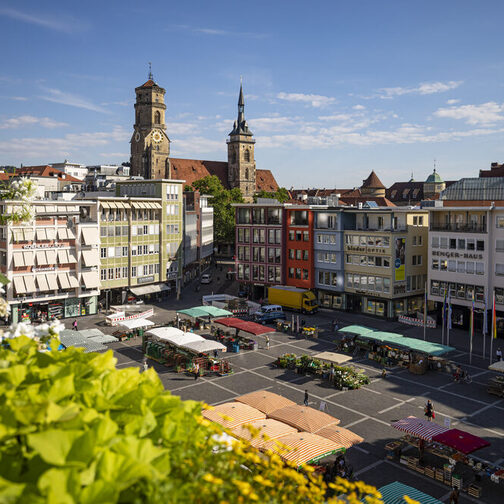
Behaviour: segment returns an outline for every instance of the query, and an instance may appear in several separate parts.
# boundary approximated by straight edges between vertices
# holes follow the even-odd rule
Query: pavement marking
[[[368,420],[368,418],[364,418],[357,420],[348,424],[342,427],[348,429],[350,427],[362,422],[366,420]]]
[[[502,399],[500,399],[470,414],[468,417],[469,418],[480,413],[495,406],[504,400]]]
[[[203,383],[209,383],[226,391],[230,393],[235,396],[241,395],[235,392],[230,389],[219,384],[214,381],[210,381],[210,380],[204,378],[200,378],[200,381]]]
[[[377,391],[364,386],[361,386],[361,388],[370,392],[374,393],[378,395],[382,395],[382,392]]]
[[[448,501],[447,500],[450,496],[451,495],[451,491],[447,492],[447,493],[438,499],[442,502]]]
[[[374,468],[384,463],[386,461],[384,460],[379,460],[361,469],[354,473],[354,476],[357,476]],[[356,448],[356,446],[355,446],[352,448]]]
[[[355,448],[355,449],[364,453],[368,455],[370,455],[370,452],[367,450],[359,446],[355,445],[352,447]]]
[[[401,401],[397,404],[393,405],[394,406],[389,407],[377,412],[378,414],[382,414],[386,412],[401,406],[416,399],[417,398],[413,397],[405,401]]]

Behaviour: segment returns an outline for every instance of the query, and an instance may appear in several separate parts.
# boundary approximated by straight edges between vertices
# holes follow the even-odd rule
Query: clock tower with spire
[[[171,173],[169,157],[170,151],[170,141],[166,133],[165,115],[166,107],[164,100],[165,90],[156,84],[150,70],[148,80],[141,86],[136,88],[135,119],[134,130],[131,142],[131,175],[144,177],[146,179],[155,179],[170,178]]]
[[[251,201],[253,196],[256,191],[256,167],[254,155],[254,147],[255,141],[252,133],[249,129],[244,114],[244,99],[242,85],[240,85],[240,90],[238,104],[238,116],[233,125],[233,130],[229,133],[228,148],[228,183],[231,188],[238,187],[241,191],[246,201]]]

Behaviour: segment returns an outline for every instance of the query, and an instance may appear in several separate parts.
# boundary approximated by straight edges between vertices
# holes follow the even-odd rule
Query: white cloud
[[[479,124],[484,125],[492,124],[504,120],[504,104],[499,104],[495,102],[488,102],[480,105],[463,105],[455,107],[443,108],[438,109],[434,114],[437,117],[465,120],[466,124],[477,125]]]
[[[56,128],[66,126],[68,126],[68,124],[64,122],[58,122],[54,120],[47,117],[41,117],[41,118],[28,115],[21,115],[23,116],[14,117],[7,119],[0,123],[0,129],[13,129],[23,127],[35,126],[38,125],[44,128]]]
[[[0,16],[4,16],[8,18],[49,29],[69,34],[85,29],[86,27],[82,22],[71,16],[64,16],[53,13],[49,14],[29,14],[16,9],[8,8],[0,8]]]
[[[413,94],[426,95],[449,91],[458,87],[462,84],[462,81],[450,81],[444,82],[421,83],[416,87],[409,88],[405,87],[396,87],[382,88],[378,90],[379,96],[380,98],[389,99],[394,97],[409,94]]]
[[[250,128],[254,131],[278,131],[287,128],[299,125],[299,118],[285,117],[280,116],[278,117],[263,117],[252,119],[250,119],[249,124]]]
[[[460,100],[458,99],[450,99],[445,102],[449,105],[453,105],[460,102]]]
[[[249,32],[231,31],[223,29],[218,28],[204,27],[196,27],[188,25],[174,25],[169,29],[181,30],[201,34],[213,36],[235,37],[239,37],[261,39],[265,38],[269,35],[263,33]]]
[[[172,144],[171,153],[175,157],[179,155],[188,155],[194,158],[199,155],[219,152],[223,152],[223,146],[225,146],[224,140],[214,140],[202,137],[186,137],[188,138],[174,140]]]
[[[70,93],[65,92],[58,89],[48,88],[44,90],[49,94],[45,96],[41,96],[41,98],[47,101],[53,102],[84,109],[102,113],[108,113],[108,111],[102,107],[93,103],[86,99],[77,95]]]
[[[167,130],[166,130],[169,135],[182,135],[191,133],[200,129],[200,127],[194,123],[186,122],[187,123],[181,122],[171,122],[167,124]]]
[[[326,96],[313,94],[291,93],[280,92],[276,96],[276,98],[287,101],[292,102],[297,102],[306,103],[316,108],[324,107],[333,103],[335,103],[336,99],[332,97],[328,97]]]
[[[359,110],[364,110],[366,107],[362,105],[359,104],[352,107],[354,108],[352,109],[356,110],[361,111]]]

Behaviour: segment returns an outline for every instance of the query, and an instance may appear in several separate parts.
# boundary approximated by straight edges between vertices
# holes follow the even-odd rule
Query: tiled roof
[[[360,203],[364,204],[367,202],[372,201],[376,202],[377,205],[381,207],[395,207],[396,205],[385,197],[375,197],[367,195],[361,196],[345,196],[340,196],[340,202],[350,205],[356,206]]]
[[[58,169],[52,167],[48,165],[40,165],[38,166],[24,166],[20,168],[16,169],[16,175],[31,175],[43,177],[56,177],[61,180],[68,182],[83,183],[82,181]]]
[[[479,175],[479,177],[504,177],[504,164],[492,163],[491,165],[491,169],[489,170],[480,170]]]
[[[146,88],[150,88],[155,86],[158,87],[158,85],[151,79],[150,79],[147,81],[141,86],[139,87]]]
[[[385,187],[381,181],[379,179],[373,170],[366,180],[364,180],[362,186],[360,187],[367,188],[381,188],[385,189]]]
[[[228,163],[226,162],[174,158],[170,158],[171,169],[171,178],[179,180],[185,180],[187,185],[192,185],[195,181],[210,175],[215,175],[218,177],[225,188],[229,188],[228,177]],[[268,170],[256,169],[256,189],[271,192],[278,190],[278,185],[271,171]]]
[[[421,201],[423,198],[424,200],[423,189],[424,182],[397,182],[387,189],[386,190],[386,198],[393,202],[414,201]]]

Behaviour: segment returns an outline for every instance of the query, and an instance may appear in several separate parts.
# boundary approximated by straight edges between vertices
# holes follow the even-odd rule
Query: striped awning
[[[262,448],[271,440],[279,439],[289,434],[297,433],[297,430],[293,427],[286,424],[270,418],[253,422],[249,425],[241,425],[233,429],[232,430],[233,434],[247,441],[256,448]]]
[[[312,433],[304,432],[289,434],[278,439],[270,441],[263,446],[262,451],[270,450],[278,454],[283,460],[292,462],[299,466],[306,463],[314,462],[338,452],[345,451],[344,447],[327,439]]]
[[[260,390],[235,398],[235,400],[253,407],[267,414],[268,415],[274,411],[284,407],[295,405],[296,403],[282,396],[265,390]]]
[[[364,438],[361,437],[349,430],[336,425],[332,425],[319,430],[316,434],[332,441],[343,446],[348,449],[349,448],[364,441]]]
[[[450,430],[448,428],[426,420],[418,418],[414,416],[411,416],[392,423],[391,426],[394,428],[416,437],[423,439],[427,441],[432,441],[432,437]]]
[[[268,415],[270,417],[290,425],[301,431],[304,431],[314,433],[327,426],[339,424],[340,420],[323,412],[307,406],[302,406],[295,404],[274,411]]]
[[[258,410],[248,405],[236,402],[228,402],[216,406],[211,410],[206,410],[202,412],[202,415],[209,420],[231,429],[243,424],[265,419],[266,415]]]
[[[405,495],[418,502],[421,504],[442,504],[441,501],[412,487],[396,481],[380,488],[379,491],[382,496],[382,500],[384,504],[407,504],[404,498]]]

